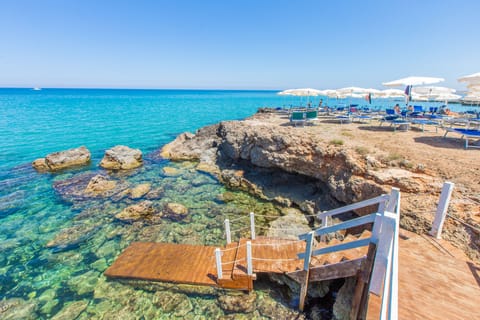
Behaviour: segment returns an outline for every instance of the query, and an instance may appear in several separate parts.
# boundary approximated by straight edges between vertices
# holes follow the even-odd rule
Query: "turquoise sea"
[[[227,190],[212,177],[196,171],[193,163],[172,163],[158,157],[155,151],[184,131],[194,131],[203,126],[223,120],[241,119],[251,115],[261,106],[281,107],[306,103],[306,98],[277,96],[275,91],[154,90],[44,89],[40,91],[28,89],[0,89],[0,319],[156,319],[181,318],[212,319],[228,315],[236,317],[259,318],[293,317],[296,313],[289,308],[291,301],[278,291],[259,284],[256,293],[256,311],[247,314],[240,310],[231,310],[219,303],[216,294],[209,291],[184,290],[173,286],[150,288],[106,280],[102,273],[132,241],[151,241],[215,245],[224,243],[222,223],[225,217],[237,217],[253,211],[278,215],[277,208],[240,192],[233,192],[232,201],[224,202],[221,197]],[[142,150],[145,162],[143,167],[125,174],[111,174],[111,178],[133,187],[142,183],[149,183],[153,191],[149,199],[159,208],[169,202],[178,202],[189,208],[189,218],[184,221],[162,221],[158,223],[126,223],[116,220],[114,216],[128,206],[146,199],[112,198],[69,199],[58,194],[52,186],[54,182],[89,174],[106,173],[97,166],[105,150],[119,144]],[[92,153],[91,166],[49,174],[40,174],[31,168],[31,161],[52,152],[85,145]],[[330,105],[350,103],[366,104],[364,100],[331,101],[324,99]],[[384,108],[395,101],[377,101],[373,106]],[[175,168],[175,174],[168,174],[163,170],[166,166]],[[311,104],[318,104],[319,97],[314,97]]]

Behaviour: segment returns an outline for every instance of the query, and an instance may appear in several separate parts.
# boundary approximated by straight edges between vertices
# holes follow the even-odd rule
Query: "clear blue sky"
[[[411,75],[445,77],[444,85],[463,88],[456,80],[460,76],[480,71],[480,1],[405,0],[401,1],[331,1],[193,0],[40,0],[1,0],[0,5],[0,87],[93,87],[148,88],[220,88],[283,89],[296,87],[335,88],[353,85],[357,86],[383,88],[380,83]]]

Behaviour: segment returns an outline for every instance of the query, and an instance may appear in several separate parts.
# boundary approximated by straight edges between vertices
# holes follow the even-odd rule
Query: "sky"
[[[283,0],[81,0],[0,0],[0,87],[168,88],[203,89],[283,89],[305,87],[321,89],[357,86],[384,89],[381,83],[412,75],[442,77],[447,80],[440,85],[461,89],[465,86],[457,82],[458,77],[480,71],[480,1],[476,0],[331,1]]]

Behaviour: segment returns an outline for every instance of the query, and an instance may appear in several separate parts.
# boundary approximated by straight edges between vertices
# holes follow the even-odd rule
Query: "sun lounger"
[[[480,141],[480,130],[476,130],[461,128],[446,128],[446,133],[445,131],[444,138],[445,138],[449,132],[453,132],[459,134],[463,135],[462,136],[461,138],[465,139],[465,149],[468,149],[469,147],[474,148],[480,148],[480,145],[473,145],[469,144],[469,139],[479,139]]]
[[[424,132],[424,126],[427,125],[435,125],[436,131],[437,133],[438,131],[438,127],[439,123],[437,121],[429,120],[431,119],[419,118],[414,118],[409,120],[411,124],[420,125],[421,127],[422,132]]]
[[[318,111],[314,110],[315,111],[307,111],[305,115],[305,119],[307,123],[314,123],[314,122],[319,120],[318,117]]]
[[[305,112],[299,111],[293,111],[290,116],[290,122],[295,126],[300,123],[300,124],[304,125],[305,121]]]

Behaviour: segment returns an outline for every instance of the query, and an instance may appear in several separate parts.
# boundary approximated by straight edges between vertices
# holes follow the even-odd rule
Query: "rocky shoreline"
[[[184,133],[162,148],[158,155],[173,161],[199,161],[197,169],[211,173],[229,188],[246,191],[262,199],[273,201],[281,206],[298,208],[308,214],[367,199],[390,191],[391,187],[398,187],[403,195],[402,206],[401,226],[408,230],[421,234],[429,231],[438,199],[444,179],[442,175],[421,163],[414,163],[399,155],[389,155],[370,151],[377,142],[373,137],[369,146],[345,145],[327,133],[317,128],[299,128],[291,126],[285,118],[271,110],[266,109],[242,121],[227,121],[199,129],[195,134]],[[480,258],[476,242],[480,244],[478,236],[457,223],[449,221],[443,236],[465,251],[475,261]],[[479,197],[468,193],[469,186],[458,184],[457,191],[462,199],[453,201],[450,206],[450,211],[466,219],[479,218],[480,214]],[[354,140],[354,134],[346,133],[336,124],[335,130]]]

